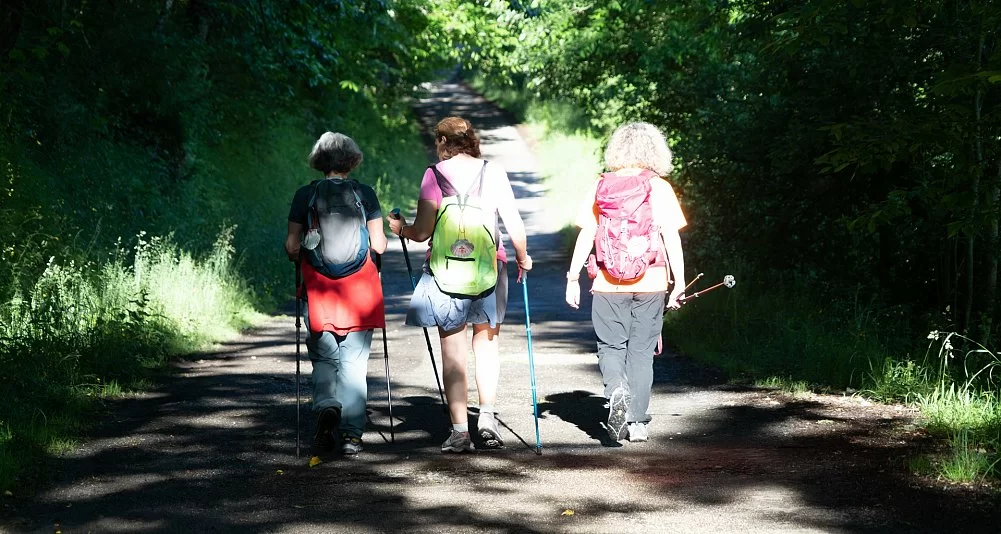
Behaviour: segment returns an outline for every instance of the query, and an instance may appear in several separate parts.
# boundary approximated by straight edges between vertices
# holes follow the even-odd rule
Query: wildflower
[[[940,336],[940,335],[939,331],[935,330],[933,331],[932,331],[928,334],[927,339],[934,340],[938,340]]]

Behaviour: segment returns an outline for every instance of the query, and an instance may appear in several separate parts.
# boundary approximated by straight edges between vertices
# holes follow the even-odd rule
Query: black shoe
[[[333,450],[335,443],[334,435],[339,427],[341,413],[339,408],[334,407],[330,407],[322,410],[317,417],[316,426],[316,431],[313,444],[314,449],[318,452],[329,452]]]

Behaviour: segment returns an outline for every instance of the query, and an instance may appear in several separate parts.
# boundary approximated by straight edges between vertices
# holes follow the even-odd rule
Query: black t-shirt
[[[300,187],[295,193],[292,201],[288,219],[291,222],[302,224],[304,227],[307,223],[308,203],[313,190],[313,185],[318,181],[314,181],[307,185]],[[368,221],[379,219],[382,217],[380,204],[375,192],[371,187],[365,184],[358,183],[362,204]]]

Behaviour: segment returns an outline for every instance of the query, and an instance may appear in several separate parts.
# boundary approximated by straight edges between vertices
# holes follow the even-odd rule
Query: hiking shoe
[[[625,438],[627,431],[627,413],[630,401],[630,397],[626,389],[620,386],[613,391],[609,399],[609,412],[607,422],[607,430],[610,436],[615,442]]]
[[[345,455],[356,455],[363,450],[362,441],[361,437],[350,436],[346,433],[342,435],[342,453]]]
[[[504,445],[500,432],[495,412],[481,412],[477,421],[478,432],[483,441],[484,448],[502,448]]]
[[[475,448],[470,438],[469,432],[459,432],[453,429],[452,428],[450,435],[442,445],[441,449],[443,453],[451,452],[455,453],[468,452],[475,452]]]
[[[631,442],[647,442],[649,437],[647,425],[648,424],[639,422],[628,423],[628,440]]]
[[[341,413],[339,408],[333,407],[329,407],[322,410],[317,417],[316,426],[316,431],[313,444],[314,449],[318,452],[328,452],[332,450],[335,442],[334,433],[339,427]]]

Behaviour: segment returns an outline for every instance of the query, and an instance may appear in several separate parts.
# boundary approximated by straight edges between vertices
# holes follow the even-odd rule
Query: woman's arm
[[[288,233],[285,242],[285,250],[290,261],[297,261],[299,257],[301,237],[304,225],[290,221],[288,223]]]
[[[506,232],[516,253],[515,258],[519,267],[524,270],[532,270],[532,261],[527,252],[527,235],[524,222],[517,208],[515,196],[506,172],[501,168],[497,177],[503,177],[503,181],[495,182],[499,184],[497,194],[497,210]],[[494,163],[490,165],[495,169],[499,169]]]
[[[371,250],[378,254],[384,253],[387,247],[388,243],[384,230],[382,218],[378,218],[367,221],[367,228],[369,233]]]
[[[573,309],[578,309],[580,302],[580,291],[579,278],[581,269],[583,268],[592,249],[595,235],[598,227],[590,225],[580,229],[571,258],[570,266],[567,275],[566,301]]]
[[[507,234],[516,252],[516,260],[519,266],[525,270],[531,270],[531,259],[527,252],[527,236],[523,220],[514,203],[513,193],[509,201],[504,203],[504,205],[498,207],[498,213],[504,225]]]
[[[389,217],[390,229],[392,233],[417,242],[423,242],[430,238],[433,232],[438,207],[434,201],[428,200],[419,200],[418,203],[417,215],[412,225],[407,225],[402,218]]]
[[[570,267],[568,271],[568,276],[578,275],[585,264],[594,244],[594,240],[598,226],[588,226],[590,227],[580,228],[571,257]]]
[[[674,280],[674,285],[668,301],[668,307],[674,309],[680,308],[680,304],[677,299],[684,294],[684,289],[686,285],[684,260],[681,240],[677,230],[669,230],[663,227],[661,232],[665,245],[670,267]]]

